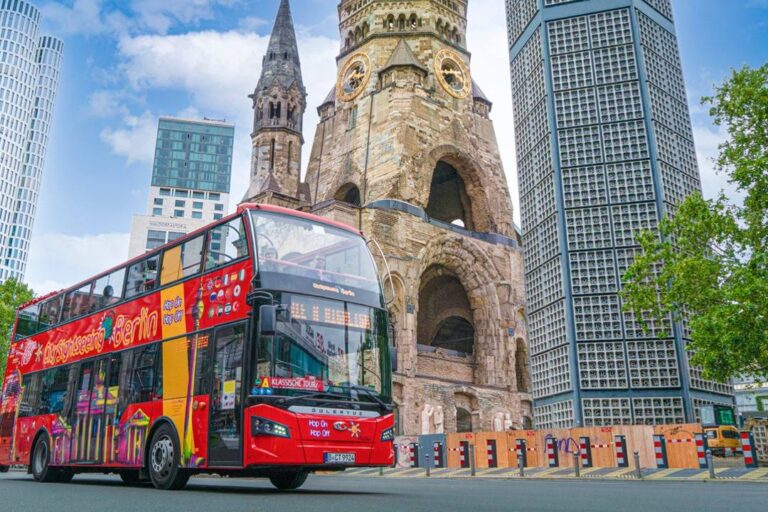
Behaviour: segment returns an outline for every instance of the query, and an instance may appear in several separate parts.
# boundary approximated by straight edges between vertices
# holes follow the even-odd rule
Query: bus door
[[[113,369],[119,374],[119,360],[116,356],[85,363],[80,367],[75,396],[75,404],[72,415],[73,436],[71,448],[71,461],[78,463],[97,463],[111,459],[105,453],[106,442],[105,433],[109,430],[106,423],[112,419],[107,413],[108,406],[117,402],[110,399],[109,394],[111,382],[115,379]]]
[[[242,465],[242,404],[241,395],[244,365],[244,342],[246,329],[244,323],[222,328],[216,330],[213,346],[213,363],[212,367],[209,439],[209,467],[238,467]]]

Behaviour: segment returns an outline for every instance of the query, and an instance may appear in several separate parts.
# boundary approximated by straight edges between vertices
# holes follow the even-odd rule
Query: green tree
[[[14,279],[10,279],[0,284],[0,384],[4,377],[6,364],[9,348],[11,332],[14,324],[16,311],[19,306],[31,300],[34,296],[34,292],[26,285]]]
[[[671,315],[677,320],[686,319],[691,329],[691,342],[688,346],[692,364],[703,368],[706,377],[721,381],[746,373],[764,378],[768,377],[768,64],[756,69],[745,67],[736,71],[709,97],[703,98],[716,125],[725,127],[729,138],[720,146],[716,166],[744,196],[743,204],[735,204],[722,194],[716,199],[706,200],[698,193],[688,198],[660,223],[660,233],[644,232],[638,237],[642,250],[624,276],[624,308],[647,320],[659,320]]]

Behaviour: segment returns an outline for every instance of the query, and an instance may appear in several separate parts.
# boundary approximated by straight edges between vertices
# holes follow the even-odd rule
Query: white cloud
[[[713,198],[724,192],[731,202],[739,203],[744,199],[744,194],[738,191],[734,185],[728,182],[728,174],[716,171],[715,160],[719,154],[719,145],[726,141],[728,137],[727,129],[722,126],[716,126],[694,125],[693,130],[703,190],[703,195],[708,198]]]
[[[115,33],[120,35],[129,33],[148,32],[165,34],[177,24],[194,24],[213,18],[215,6],[232,6],[241,0],[133,0],[129,2],[123,1],[115,5],[102,0],[74,0],[71,6],[54,1],[49,1],[40,7],[45,20],[54,25],[56,33],[63,35],[81,34],[90,35]]]
[[[90,114],[97,117],[107,118],[117,116],[126,116],[130,114],[125,104],[125,100],[127,99],[127,95],[124,91],[104,90],[93,93],[90,97],[87,111]]]
[[[100,135],[101,139],[111,147],[114,153],[125,157],[129,165],[133,163],[152,163],[154,158],[154,148],[157,132],[157,118],[149,110],[138,116],[130,115],[124,116],[123,120],[124,126],[119,128],[105,128]]]
[[[119,68],[135,94],[143,94],[153,90],[181,91],[189,96],[191,104],[180,115],[191,117],[225,118],[236,125],[236,138],[234,150],[232,188],[233,204],[240,200],[248,185],[251,150],[250,135],[253,121],[251,103],[247,95],[253,91],[260,75],[262,59],[269,39],[253,33],[202,31],[176,35],[147,35],[122,38],[118,47]],[[298,37],[304,82],[308,92],[307,111],[304,119],[305,133],[304,162],[306,167],[315,128],[318,121],[316,109],[334,83],[336,70],[334,59],[338,51],[338,41],[329,38],[309,35],[300,31]],[[157,119],[145,114],[141,116],[125,117],[126,127],[105,129],[101,137],[110,144],[114,152],[135,161],[152,162]]]
[[[80,236],[57,233],[36,233],[32,238],[26,281],[38,295],[43,294],[70,286],[119,264],[125,260],[128,252],[129,233],[110,233]]]

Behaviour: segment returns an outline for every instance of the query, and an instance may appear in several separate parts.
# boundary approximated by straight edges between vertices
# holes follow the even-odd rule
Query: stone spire
[[[306,91],[303,83],[297,42],[291,13],[289,0],[281,1],[266,53],[262,62],[261,75],[254,93],[248,97],[253,100],[254,118],[254,128],[252,134],[252,160],[251,183],[243,201],[264,200],[260,195],[268,192],[275,193],[291,198],[298,198],[301,157],[303,115],[306,108]]]

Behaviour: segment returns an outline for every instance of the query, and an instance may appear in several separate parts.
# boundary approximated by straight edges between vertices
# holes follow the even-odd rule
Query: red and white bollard
[[[496,440],[492,439],[488,439],[486,443],[487,450],[487,458],[488,468],[498,468],[497,453],[497,444]]]
[[[581,465],[584,468],[592,468],[592,456],[591,449],[590,438],[585,436],[580,438],[579,446]]]
[[[433,460],[435,468],[440,468],[444,467],[443,458],[443,443],[439,442],[434,442],[433,447]]]
[[[469,459],[468,455],[469,447],[469,442],[465,441],[460,441],[459,452],[460,468],[469,468]]]
[[[418,444],[413,442],[410,446],[410,463],[411,467],[417,467],[418,465]]]
[[[521,467],[520,461],[522,461],[522,467],[527,467],[527,460],[526,439],[516,439],[516,445],[515,449],[518,462],[518,467]]]
[[[700,469],[705,469],[708,467],[707,454],[707,450],[708,448],[705,435],[702,433],[694,433],[694,440],[696,448],[697,456],[698,461]]]
[[[624,468],[629,467],[629,463],[627,455],[626,442],[626,437],[623,435],[616,435],[614,439],[614,443],[617,463],[617,467],[621,467]]]
[[[559,466],[558,454],[557,445],[557,440],[552,437],[548,437],[545,441],[546,450],[549,468],[554,468]]]
[[[664,435],[653,435],[654,450],[656,463],[658,469],[666,469],[669,467],[666,446],[666,441]]]
[[[743,431],[741,434],[741,439],[742,449],[746,468],[758,468],[758,460],[756,456],[755,444],[753,434],[748,431]]]

